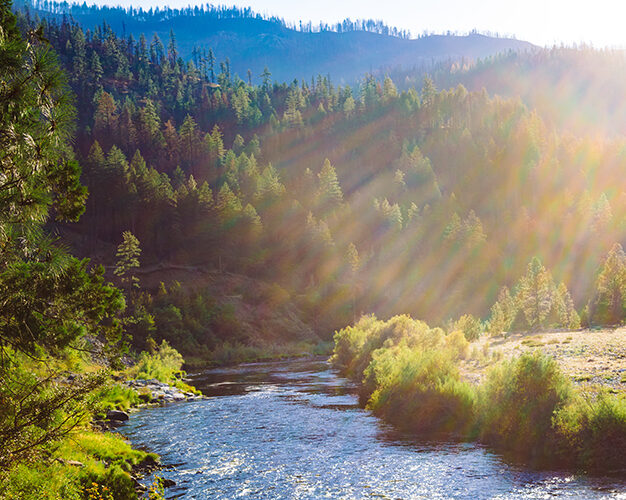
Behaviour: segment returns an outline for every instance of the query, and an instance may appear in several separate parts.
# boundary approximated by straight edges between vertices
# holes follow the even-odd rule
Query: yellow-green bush
[[[141,402],[139,395],[135,390],[117,383],[109,383],[108,385],[95,391],[93,398],[94,402],[94,406],[98,408],[96,412],[98,414],[104,413],[108,410],[116,409],[125,411]]]
[[[483,326],[480,320],[476,318],[470,314],[465,314],[458,319],[454,324],[454,330],[458,330],[462,331],[468,341],[477,340],[481,335],[483,331]]]
[[[368,316],[336,333],[332,363],[345,374],[361,382],[359,393],[360,401],[377,415],[406,431],[433,436],[443,432],[461,437],[478,439],[504,452],[507,456],[537,465],[566,466],[588,469],[619,470],[626,467],[626,400],[624,396],[606,393],[584,397],[574,388],[570,380],[562,374],[555,360],[539,352],[500,362],[488,371],[486,379],[477,388],[461,380],[457,363],[468,355],[469,343],[460,329],[447,335],[407,316],[397,316],[385,322]]]
[[[587,469],[594,469],[606,472],[622,470],[626,469],[626,395],[620,395],[612,394],[605,390],[595,394],[576,394],[567,405],[558,411],[553,419],[559,446],[557,450],[560,459],[564,461],[574,461],[574,465]]]
[[[445,336],[443,330],[436,328],[431,328],[424,322],[412,319],[409,315],[394,316],[387,321],[382,321],[373,316],[363,316],[354,326],[347,327],[335,333],[335,349],[330,361],[346,375],[357,380],[361,379],[365,370],[371,361],[373,352],[382,347],[391,347],[401,343],[410,347],[426,350],[442,347]]]
[[[138,363],[129,371],[129,375],[133,376],[139,379],[155,379],[166,383],[174,379],[183,375],[182,368],[184,361],[183,356],[164,339],[158,349],[152,354],[144,351],[140,353]]]
[[[50,451],[49,459],[20,464],[7,471],[2,471],[2,479],[0,483],[0,498],[14,500],[57,500],[110,499],[121,500],[137,498],[130,472],[133,465],[138,465],[147,460],[157,462],[159,456],[130,448],[130,444],[117,434],[93,432],[82,430],[71,434],[54,449]]]
[[[372,361],[366,370],[363,385],[367,392],[371,392],[366,406],[380,416],[404,430],[420,434],[449,433],[466,435],[473,421],[475,398],[474,390],[466,383],[461,381],[452,356],[444,349],[432,350],[423,350],[402,345],[393,348],[381,349],[374,352]]]
[[[489,370],[486,380],[480,388],[478,409],[479,435],[481,440],[527,460],[541,461],[551,454],[554,446],[553,415],[566,405],[572,394],[572,385],[568,378],[563,375],[554,359],[537,351],[533,353],[526,353],[516,359],[503,361]]]

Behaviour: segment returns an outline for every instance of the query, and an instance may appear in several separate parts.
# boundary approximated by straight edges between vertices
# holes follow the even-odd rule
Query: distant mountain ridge
[[[137,38],[143,32],[149,43],[154,33],[166,44],[173,29],[179,53],[185,59],[190,58],[194,47],[212,49],[218,62],[229,58],[232,72],[245,79],[249,70],[257,84],[265,67],[269,68],[273,79],[279,81],[291,81],[295,78],[307,80],[316,75],[330,75],[334,82],[343,84],[356,82],[367,73],[375,73],[400,68],[426,67],[440,61],[482,58],[502,52],[528,50],[536,47],[530,43],[510,38],[498,38],[475,33],[467,35],[428,35],[413,39],[385,34],[398,32],[381,24],[380,32],[355,30],[339,32],[330,30],[314,31],[293,29],[277,18],[266,19],[255,15],[248,9],[241,10],[242,15],[229,17],[199,14],[197,9],[175,10],[169,15],[158,15],[119,8],[69,8],[65,5],[66,12],[84,28],[90,28],[106,22],[116,33]],[[31,13],[44,17],[65,15],[30,6]]]

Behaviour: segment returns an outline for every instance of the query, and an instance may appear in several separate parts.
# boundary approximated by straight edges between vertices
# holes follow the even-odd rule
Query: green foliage
[[[59,221],[76,221],[83,211],[87,190],[79,183],[80,169],[74,158],[71,143],[75,113],[64,75],[40,31],[29,33],[24,41],[16,29],[10,2],[0,2],[0,128],[0,162],[2,169],[0,186],[0,352],[0,470],[9,470],[15,463],[33,461],[87,418],[92,407],[91,394],[105,379],[104,374],[80,375],[65,379],[58,371],[53,357],[70,348],[87,347],[85,337],[101,337],[110,349],[120,336],[121,328],[117,315],[124,307],[120,292],[104,282],[102,268],[88,270],[88,261],[73,258],[44,234],[43,226],[52,210]]]
[[[96,412],[101,415],[105,415],[107,410],[127,410],[141,402],[140,396],[135,390],[117,383],[109,383],[95,391],[93,398],[96,406]]]
[[[402,345],[391,348],[386,348],[375,351],[371,362],[364,373],[363,386],[368,391],[373,389],[366,406],[375,413],[404,430],[416,433],[432,435],[442,432],[464,435],[472,424],[475,397],[474,390],[466,383],[460,381],[458,372],[452,358],[443,350],[423,350]]]
[[[325,159],[324,163],[320,172],[318,175],[319,181],[318,195],[320,204],[330,207],[331,209],[339,206],[343,200],[343,194],[340,187],[336,171],[328,159]]]
[[[0,484],[0,497],[13,500],[45,499],[56,500],[60,498],[71,500],[95,499],[100,500],[137,498],[129,472],[132,467],[140,464],[147,460],[153,463],[159,462],[156,455],[133,449],[121,436],[111,433],[100,433],[81,430],[71,434],[55,449],[50,461],[40,461],[32,463],[21,463],[3,472]]]
[[[403,316],[395,317],[386,322],[369,315],[336,333],[332,364],[360,383],[359,400],[376,414],[405,431],[426,435],[430,437],[443,433],[465,439],[477,439],[503,452],[509,457],[539,466],[551,465],[618,470],[623,467],[624,457],[621,453],[626,435],[626,398],[603,391],[595,397],[583,396],[561,372],[555,360],[537,351],[492,366],[483,382],[476,386],[461,380],[458,361],[467,357],[469,344],[461,330],[457,330],[444,337],[438,329],[430,329],[422,323]]]
[[[69,142],[72,132],[75,113],[67,88],[65,75],[58,66],[55,55],[36,33],[29,34],[28,40],[22,40],[16,28],[9,1],[0,6],[0,59],[3,63],[0,67],[0,130],[7,131],[0,138],[0,161],[4,175],[0,181],[0,221],[3,232],[7,223],[19,224],[42,223],[47,217],[49,208],[54,207],[58,219],[76,220],[84,210],[86,190],[79,182],[80,169],[76,163]]]
[[[89,417],[92,406],[92,392],[103,383],[105,377],[103,373],[77,376],[73,380],[61,381],[57,380],[58,372],[49,369],[42,363],[27,364],[29,358],[6,348],[3,353],[3,362],[0,368],[0,399],[2,403],[0,410],[0,468],[8,468],[16,462],[32,460],[40,456],[46,447],[52,443],[61,439],[76,426],[81,424]]]
[[[609,252],[604,262],[602,269],[597,277],[595,297],[592,301],[591,305],[593,313],[592,317],[593,323],[606,324],[617,324],[622,321],[625,315],[625,304],[624,302],[626,282],[626,256],[621,245],[617,242]]]
[[[544,326],[544,321],[547,317],[552,307],[554,283],[550,274],[541,263],[542,262],[535,256],[528,265],[526,274],[520,281],[518,295],[519,304],[524,314],[531,331],[535,331]]]
[[[445,338],[445,347],[454,359],[466,359],[469,355],[470,343],[467,339],[466,334],[461,330],[455,330],[447,335]]]
[[[156,379],[162,382],[169,382],[178,378],[183,374],[182,369],[184,361],[182,355],[165,340],[163,340],[155,353],[151,354],[147,352],[140,353],[138,362],[133,368],[131,372],[136,378],[143,379]]]
[[[483,331],[483,326],[480,320],[474,317],[470,314],[465,314],[458,319],[454,324],[453,330],[457,330],[463,332],[465,338],[469,341],[473,341],[478,339],[481,335]]]
[[[623,452],[626,442],[626,398],[623,394],[619,395],[611,394],[606,389],[594,395],[590,394],[578,394],[554,416],[554,424],[559,441],[559,451],[561,459],[566,462],[573,462],[576,466],[597,471],[604,473],[623,470],[626,465],[626,458]]]
[[[315,344],[306,341],[277,344],[253,345],[246,345],[238,342],[232,344],[227,341],[220,344],[211,352],[196,361],[199,366],[213,365],[218,366],[226,366],[249,362],[265,361],[274,359],[293,358],[315,355],[327,355],[330,349],[329,344],[322,342]],[[195,359],[191,358],[187,361],[193,364]]]
[[[505,361],[489,370],[485,383],[479,389],[478,408],[479,436],[481,440],[503,449],[517,457],[533,461],[542,460],[551,454],[554,441],[554,434],[552,423],[554,415],[565,406],[572,394],[571,382],[561,373],[555,360],[537,351],[531,354],[524,354],[517,359]]]
[[[431,329],[426,323],[412,319],[406,315],[396,316],[385,322],[376,319],[374,315],[361,317],[354,326],[349,326],[337,332],[334,337],[335,348],[330,362],[348,376],[357,380],[361,380],[364,372],[371,361],[373,352],[383,346],[388,347],[402,343],[410,347],[425,349],[433,349],[443,344],[444,338],[443,330],[437,328]]]
[[[120,278],[123,284],[129,287],[139,288],[139,278],[134,274],[134,270],[140,267],[139,258],[141,251],[139,240],[129,231],[124,231],[122,236],[123,240],[118,247],[116,255],[117,260],[116,265],[113,273]]]

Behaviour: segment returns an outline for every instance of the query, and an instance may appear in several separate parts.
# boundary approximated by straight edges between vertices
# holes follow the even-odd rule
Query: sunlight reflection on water
[[[400,435],[358,406],[353,384],[335,375],[324,362],[301,361],[251,365],[208,372],[195,378],[194,384],[211,396],[208,400],[143,410],[133,415],[128,424],[120,429],[135,444],[159,453],[166,464],[181,464],[160,474],[176,481],[177,486],[168,490],[168,497],[197,498],[290,498],[305,499],[328,498],[549,498],[555,496],[570,498],[626,498],[626,481],[580,477],[567,474],[529,471],[503,463],[499,457],[479,446],[465,443],[421,443],[410,437]]]

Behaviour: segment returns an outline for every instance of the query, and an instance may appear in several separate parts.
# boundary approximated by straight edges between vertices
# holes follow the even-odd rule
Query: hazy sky
[[[316,0],[301,2],[290,0],[232,0],[214,3],[222,5],[250,6],[254,11],[279,16],[288,21],[337,22],[348,17],[352,19],[382,19],[386,24],[411,31],[414,36],[425,31],[441,33],[447,30],[465,32],[475,29],[509,35],[541,45],[566,44],[585,42],[597,47],[612,46],[626,47],[626,0],[597,0],[593,1],[559,0],[424,0],[405,1],[401,0]],[[171,0],[167,2],[158,2],[150,0],[91,0],[86,3],[142,7],[161,6],[181,7],[205,3],[207,1],[181,0]]]

